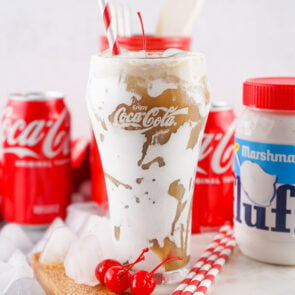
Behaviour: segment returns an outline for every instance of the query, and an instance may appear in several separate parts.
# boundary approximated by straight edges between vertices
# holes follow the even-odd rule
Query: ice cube
[[[51,224],[47,229],[45,232],[43,237],[42,238],[48,239],[54,230],[60,227],[66,226],[65,225],[65,223],[61,218],[57,217],[59,218],[55,218],[53,222]]]
[[[73,279],[76,283],[80,284],[84,284],[92,286],[97,285],[98,281],[95,276],[95,269],[98,263],[103,260],[103,256],[98,239],[93,235],[89,235],[75,241],[70,247],[65,259],[64,263],[65,269],[67,276]]]
[[[12,241],[11,241],[5,237],[0,235],[0,261],[7,261],[12,254],[17,248]]]
[[[13,267],[7,262],[0,261],[0,275],[2,275],[4,273],[10,272],[8,271],[11,270]],[[1,279],[0,281],[1,283]],[[1,295],[1,291],[0,293]]]
[[[13,275],[14,267],[10,265],[7,263],[0,261],[0,294],[4,294],[5,290],[7,290],[7,289],[11,282]]]
[[[5,225],[2,229],[0,233],[0,236],[8,239],[18,248],[23,252],[26,253],[30,251],[33,246],[33,244],[29,237],[19,225],[12,223],[10,223]]]
[[[14,282],[22,278],[33,278],[33,272],[31,268],[28,264],[24,255],[21,251],[17,249],[14,252],[9,259],[7,263],[1,262],[0,263],[0,294],[6,294],[7,290],[11,287]],[[16,294],[24,294],[22,293],[13,293]]]
[[[267,173],[257,164],[253,162],[249,161],[244,161],[241,166],[241,179],[242,187],[248,198],[257,205],[265,207],[270,205],[275,196],[277,176],[275,175],[271,175]]]
[[[104,230],[104,226],[106,225],[107,221],[108,218],[93,214],[91,215],[89,215],[81,227],[78,233],[79,238],[80,237],[84,237],[88,235],[92,235],[93,234],[97,236],[100,235],[102,230]]]
[[[72,230],[72,231],[77,233],[80,229],[83,224],[90,214],[101,214],[102,212],[97,204],[93,202],[83,202],[81,203],[76,203],[71,205],[67,208],[67,212],[66,223]]]
[[[76,240],[77,238],[75,234],[71,231],[69,227],[65,226],[61,227],[59,227],[54,230],[47,241],[41,254],[39,259],[42,264],[61,263],[63,262],[66,254],[72,242]]]
[[[16,250],[15,250],[11,256],[8,261],[8,264],[14,267],[14,272],[15,272],[14,277],[16,280],[16,276],[18,278],[25,277],[29,277],[33,278],[33,271],[31,267],[29,265],[24,254],[18,249]]]
[[[20,278],[22,279],[15,280],[4,294],[5,295],[45,295],[45,293],[36,279],[32,278]]]
[[[109,218],[101,216],[96,215],[92,214],[94,215],[90,215],[81,228],[82,229],[78,232],[79,237],[84,237],[88,235],[95,235],[97,238],[99,242],[104,257],[107,258],[115,258],[116,252],[115,254],[114,247],[112,237],[112,232],[113,234],[111,223]]]
[[[34,246],[31,250],[29,254],[29,257],[31,257],[34,253],[41,252],[44,248],[45,245],[53,231],[58,228],[61,227],[65,226],[65,225],[64,221],[60,218],[56,218],[47,229],[44,234],[41,238]]]

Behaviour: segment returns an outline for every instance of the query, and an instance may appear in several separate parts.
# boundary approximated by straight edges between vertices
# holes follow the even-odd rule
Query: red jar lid
[[[255,78],[246,80],[243,85],[243,104],[250,107],[267,109],[282,110],[295,110],[295,77],[268,77],[264,78]]]
[[[175,48],[187,51],[191,50],[190,49],[191,41],[190,37],[181,36],[177,37],[178,36],[172,37],[157,37],[149,35],[145,36],[147,49],[149,51],[162,51],[171,48]],[[125,37],[119,36],[118,41],[121,47],[131,51],[137,51],[143,49],[143,39],[141,35],[133,35],[135,36]],[[103,51],[108,48],[108,42],[106,36],[100,36],[100,51]]]

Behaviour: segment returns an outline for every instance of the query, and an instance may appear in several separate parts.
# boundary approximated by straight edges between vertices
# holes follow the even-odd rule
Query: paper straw
[[[216,248],[220,246],[222,247],[221,243],[225,241],[221,241],[227,236],[228,239],[228,234],[232,235],[232,228],[231,226],[226,224],[226,225],[222,226],[219,231],[217,235],[214,237],[212,241],[205,250],[204,252],[198,260],[190,271],[190,272],[186,277],[175,290],[171,295],[179,295],[183,293],[181,292],[185,289],[192,279],[201,268],[206,262],[208,258],[209,257],[215,252],[219,249]]]
[[[235,243],[233,236],[232,238],[228,238],[226,243],[222,247],[221,251],[209,257],[206,263],[195,276],[187,286],[182,292],[181,294],[184,295],[192,295],[196,293],[194,293],[206,277],[208,278],[209,272],[211,271],[210,277],[212,276],[211,275],[215,273],[217,268],[219,268],[215,266],[220,264],[220,259],[223,259],[225,254],[228,252],[228,248],[233,242]],[[217,273],[214,275],[217,275],[218,271]]]
[[[108,1],[109,0],[98,0],[103,19],[109,46],[113,55],[117,55],[120,54],[120,48],[118,44],[116,29],[113,23],[112,22],[112,17],[110,7]]]
[[[207,273],[212,267],[213,264],[218,260],[220,255],[232,238],[232,236],[226,236],[221,242],[214,250],[211,256],[209,256],[207,260],[203,266],[201,267],[199,271],[195,273],[195,275],[188,284],[182,292],[181,294],[184,295],[191,295],[191,291],[195,291],[201,282],[205,277]]]
[[[212,284],[221,269],[227,260],[230,255],[232,254],[233,250],[236,245],[236,242],[233,238],[227,245],[225,249],[221,252],[221,254],[212,267],[208,272],[206,276],[202,281],[198,287],[194,292],[195,293],[190,293],[186,294],[195,295],[205,295],[208,289]]]

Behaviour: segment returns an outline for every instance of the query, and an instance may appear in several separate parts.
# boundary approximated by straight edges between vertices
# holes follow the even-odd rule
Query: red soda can
[[[64,101],[63,95],[56,92],[31,92],[33,93],[11,95],[0,117],[0,134],[3,158],[3,184],[2,188],[3,204],[3,219],[8,222],[14,222],[29,226],[43,226],[49,224],[56,217],[65,217],[65,211],[70,199],[72,189],[71,170],[70,135],[70,115]]]
[[[88,139],[84,138],[76,138],[71,140],[71,157],[72,169],[73,191],[72,202],[77,201],[81,202],[86,201],[91,201],[91,192],[90,169],[90,143]]]
[[[214,231],[228,221],[232,222],[233,216],[233,195],[234,183],[233,160],[235,121],[235,115],[232,107],[226,102],[212,103],[205,129],[200,152],[198,166],[196,175],[195,186],[193,201],[192,224],[192,232],[195,233],[210,231]]]

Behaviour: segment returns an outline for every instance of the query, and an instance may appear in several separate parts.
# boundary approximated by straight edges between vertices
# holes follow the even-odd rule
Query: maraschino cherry
[[[98,280],[101,284],[104,284],[104,279],[106,271],[111,267],[116,266],[121,266],[123,265],[119,262],[115,260],[111,259],[106,259],[102,261],[101,261],[97,266],[95,270],[95,275]]]
[[[180,257],[173,257],[167,259],[154,268],[151,272],[146,272],[148,271],[141,270],[135,273],[131,276],[131,290],[133,295],[151,295],[154,290],[156,286],[156,282],[154,278],[153,277],[153,273],[157,271],[162,265],[170,261],[175,260],[181,260],[184,258]]]
[[[144,254],[150,250],[146,247],[139,256],[133,263],[125,265],[116,265],[112,266],[106,270],[104,277],[104,283],[109,290],[117,294],[121,294],[129,288],[130,286],[131,275],[129,271],[134,265],[145,259],[145,258]]]
[[[104,280],[105,284],[108,289],[109,290],[116,294],[121,294],[130,287],[130,283],[131,275],[128,269],[124,268],[124,266],[113,266],[107,270]]]

